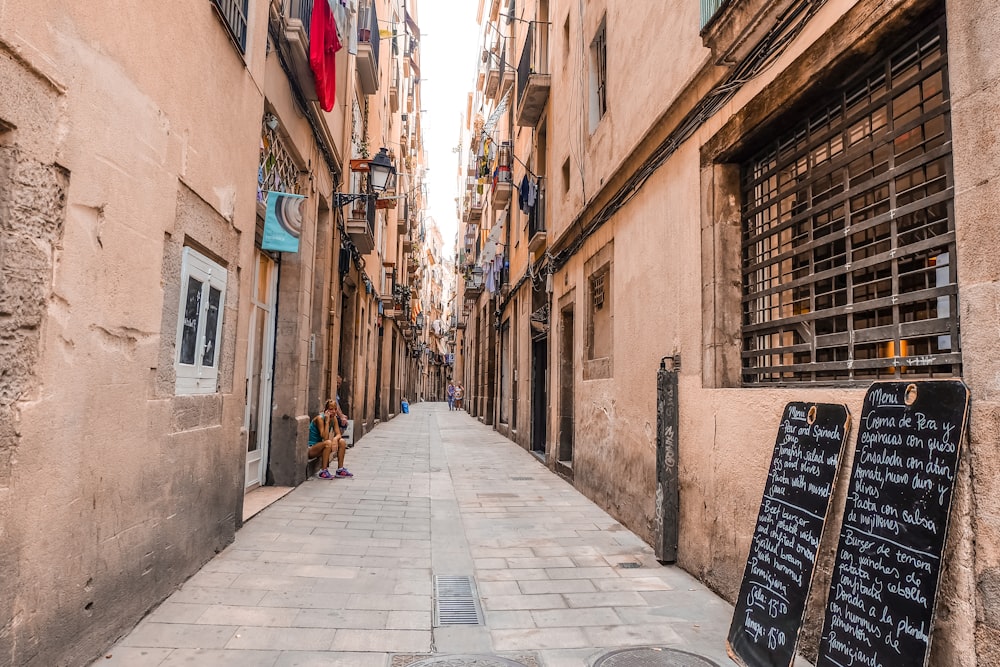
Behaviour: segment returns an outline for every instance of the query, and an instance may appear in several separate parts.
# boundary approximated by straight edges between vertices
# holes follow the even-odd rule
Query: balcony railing
[[[492,204],[495,211],[505,208],[510,199],[513,188],[512,179],[512,150],[510,142],[502,142],[499,147],[497,164],[492,175]]]
[[[366,95],[371,95],[378,91],[379,83],[379,30],[377,13],[375,3],[371,0],[361,4],[358,17],[358,49],[357,64],[358,74],[362,89]]]
[[[309,60],[309,34],[312,11],[315,0],[285,0],[283,4],[283,13],[281,23],[282,36],[286,45],[294,75],[297,80],[305,98],[310,101],[317,101],[318,97]]]
[[[400,82],[400,71],[394,59],[391,60],[392,66],[392,79],[390,83],[389,98],[391,111],[394,112],[398,111],[400,106],[400,96],[399,92]]]
[[[375,248],[374,233],[376,214],[376,208],[373,201],[369,199],[363,199],[349,204],[346,222],[347,230],[352,242],[356,245],[362,255],[372,252]]]
[[[312,12],[314,0],[287,0],[287,15],[289,19],[295,19],[301,22],[307,38],[308,38],[310,29]]]
[[[718,12],[729,0],[701,0],[701,28],[704,28],[714,17]]]
[[[485,196],[474,189],[466,196],[465,203],[465,211],[464,220],[467,222],[472,222],[480,220],[482,216],[482,212]]]
[[[534,252],[544,248],[546,244],[547,238],[545,219],[545,184],[544,180],[540,180],[538,184],[537,198],[534,206],[530,211],[528,217],[528,229],[529,251]]]
[[[517,113],[516,122],[518,126],[535,126],[548,100],[551,79],[548,68],[548,23],[532,21],[529,25],[517,72]]]

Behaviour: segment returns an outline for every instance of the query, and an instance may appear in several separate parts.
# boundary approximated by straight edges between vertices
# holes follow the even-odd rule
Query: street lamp
[[[334,192],[333,197],[333,204],[337,207],[341,207],[349,203],[360,201],[377,200],[379,194],[395,188],[396,178],[396,170],[389,156],[386,147],[382,147],[377,155],[367,163],[367,170],[369,174],[368,185],[369,193],[346,193]]]
[[[374,192],[378,193],[395,189],[396,175],[396,170],[392,163],[385,147],[381,147],[377,155],[373,158],[369,164],[370,186]]]

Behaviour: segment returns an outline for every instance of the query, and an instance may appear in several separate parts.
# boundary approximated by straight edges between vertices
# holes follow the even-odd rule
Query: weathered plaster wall
[[[965,0],[948,0],[949,83],[951,92],[955,179],[955,210],[958,245],[958,274],[965,378],[972,392],[969,448],[958,494],[952,553],[957,557],[948,562],[954,580],[968,585],[944,588],[944,599],[959,618],[947,620],[956,629],[954,640],[948,635],[940,654],[971,658],[969,646],[975,647],[977,665],[1000,665],[1000,460],[996,446],[1000,438],[1000,377],[996,349],[1000,334],[1000,270],[996,250],[1000,245],[1000,229],[997,225],[996,204],[1000,197],[1000,138],[995,121],[1000,110],[1000,60],[997,56],[997,45],[1000,41],[1000,9],[994,4],[971,3]],[[963,621],[975,618],[975,626]]]
[[[242,500],[242,391],[245,339],[240,339],[241,270],[252,251],[254,173],[262,98],[246,63],[236,54],[208,2],[122,8],[113,20],[85,5],[10,0],[0,7],[0,127],[0,171],[2,246],[0,377],[0,554],[13,575],[0,579],[0,663],[34,666],[86,664],[232,538]],[[223,382],[217,395],[176,397],[173,385],[173,347],[176,334],[181,246],[189,243],[207,252],[229,270],[221,349]],[[249,67],[264,52],[250,48]]]
[[[820,554],[802,645],[807,656],[815,654],[865,388],[740,389],[739,384],[739,272],[731,269],[739,257],[739,232],[720,228],[738,219],[738,201],[715,196],[732,186],[734,175],[726,164],[704,164],[701,148],[724,136],[731,145],[810,88],[819,74],[850,47],[865,57],[887,33],[908,34],[913,18],[933,5],[923,0],[829,1],[788,51],[761,76],[753,80],[644,184],[642,191],[586,242],[554,277],[552,332],[558,332],[561,298],[574,300],[574,485],[645,539],[651,539],[654,514],[656,375],[660,357],[680,353],[680,564],[731,601],[738,592],[782,408],[793,399],[847,404],[855,420]],[[1000,65],[994,45],[1000,41],[1000,10],[959,0],[948,1],[955,187],[964,377],[972,390],[971,433],[960,471],[940,591],[931,664],[950,667],[1000,664],[1000,521],[1000,473],[995,444],[1000,436],[1000,376],[993,358],[1000,333],[1000,267],[993,252],[1000,241],[994,215],[1000,159],[994,122],[1000,97]],[[550,128],[554,168],[571,158],[570,189],[563,194],[559,173],[555,174],[549,210],[558,214],[553,226],[559,236],[600,186],[604,166],[618,167],[626,149],[645,133],[617,127],[623,122],[613,107],[607,131],[612,138],[588,137],[580,114],[567,114]],[[582,374],[587,322],[587,258],[614,240],[614,362],[612,378],[588,379]],[[550,108],[577,108],[582,95],[577,75],[588,40],[580,37],[574,3],[560,3],[553,16],[556,63]],[[643,61],[674,64],[675,49],[693,34],[692,23],[662,24]],[[700,61],[682,59],[678,70],[665,77],[667,88],[637,102],[639,113],[660,115],[671,101],[673,77],[692,82]],[[559,443],[560,345],[553,337],[549,399],[550,463]],[[609,49],[609,80],[631,81],[630,91],[651,89],[612,63]],[[563,59],[562,28],[567,14],[576,51]],[[597,141],[606,154],[586,152]]]

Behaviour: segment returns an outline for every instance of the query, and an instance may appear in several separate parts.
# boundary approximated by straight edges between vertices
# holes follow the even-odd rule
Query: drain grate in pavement
[[[537,667],[537,662],[532,659],[527,662],[520,662],[496,656],[467,654],[469,655],[456,655],[432,657],[410,663],[404,663],[410,667]],[[396,667],[395,660],[392,667]]]
[[[637,562],[631,562],[628,561],[624,562],[620,562],[616,565],[620,568],[625,569],[634,569],[641,568],[641,564]]]
[[[482,624],[483,615],[479,605],[478,596],[475,591],[472,578],[468,576],[444,575],[435,575],[434,580],[435,598],[434,627],[450,625],[475,625]]]
[[[701,656],[676,649],[664,647],[644,647],[640,648],[616,650],[602,656],[594,663],[594,667],[718,667],[717,663]]]

